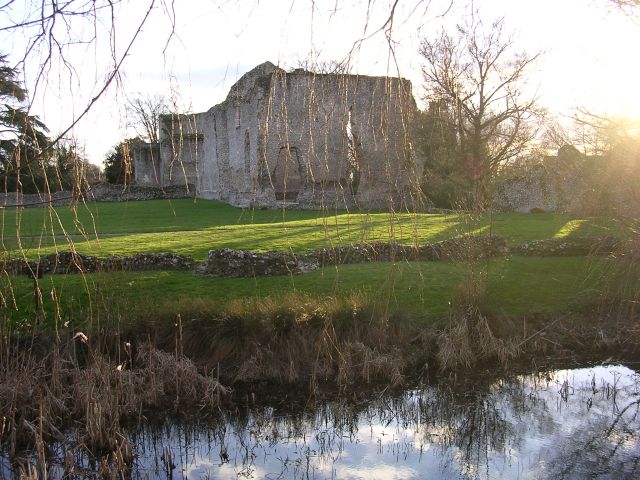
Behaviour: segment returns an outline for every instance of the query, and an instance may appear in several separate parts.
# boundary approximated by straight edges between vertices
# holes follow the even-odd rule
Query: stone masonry
[[[165,115],[161,117],[160,144],[138,144],[133,148],[136,183],[144,185],[193,185],[198,198],[217,199],[237,206],[278,207],[284,203],[294,208],[385,208],[404,204],[409,196],[414,182],[419,178],[408,133],[416,107],[409,81],[399,78],[333,74],[318,74],[299,69],[288,73],[267,61],[247,73],[232,87],[225,101],[203,113]]]

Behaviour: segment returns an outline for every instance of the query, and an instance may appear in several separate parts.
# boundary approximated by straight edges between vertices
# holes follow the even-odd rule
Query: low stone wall
[[[93,186],[91,190],[86,194],[86,199],[107,202],[130,201],[160,199],[191,198],[195,197],[195,188],[191,185],[175,185],[162,188],[154,186],[126,185],[128,186],[101,183]]]
[[[72,192],[68,191],[60,191],[58,192],[35,194],[24,194],[16,192],[0,193],[0,206],[4,208],[24,207],[28,208],[50,206],[62,206],[69,205],[73,202],[78,200],[79,197]]]
[[[463,260],[493,257],[503,255],[507,253],[506,241],[501,237],[496,235],[469,235],[467,236],[460,236],[434,243],[416,246],[401,245],[396,243],[381,243],[359,244],[328,249],[320,249],[305,255],[318,262],[322,265],[329,265],[355,263],[362,263],[374,261],[416,261]]]
[[[375,262],[402,261],[462,261],[503,256],[509,253],[527,256],[561,256],[612,255],[626,258],[630,262],[640,262],[638,242],[622,241],[613,237],[548,239],[532,241],[509,249],[504,238],[496,235],[473,235],[458,237],[426,245],[408,246],[395,243],[382,243],[360,244],[323,249],[301,254],[275,251],[261,252],[218,249],[209,251],[207,262],[197,264],[192,257],[170,253],[143,253],[130,256],[113,256],[102,258],[70,252],[51,254],[38,260],[10,259],[0,265],[0,272],[15,275],[39,276],[53,274],[129,271],[194,271],[198,273],[220,277],[246,277],[300,274],[316,270],[326,266]]]
[[[273,251],[269,252],[239,251],[228,249],[218,249],[209,251],[207,262],[202,270],[205,274],[222,277],[238,277],[271,276],[297,274],[318,269],[320,265],[316,264],[307,264],[304,258],[290,253]]]
[[[64,191],[36,194],[24,194],[16,192],[0,193],[0,207],[9,208],[27,208],[53,206],[65,206],[83,200],[109,202],[164,199],[191,198],[195,197],[195,188],[191,186],[178,185],[161,188],[159,187],[131,185],[126,186],[101,183],[95,185],[88,191],[81,194],[77,192]]]
[[[504,238],[494,235],[478,235],[476,236],[462,236],[423,246],[407,246],[394,243],[381,243],[359,244],[328,249],[321,249],[302,254],[272,251],[262,253],[250,251],[238,251],[227,249],[210,250],[206,264],[202,269],[202,273],[223,277],[244,277],[298,274],[316,270],[322,267],[331,265],[365,263],[379,261],[426,261],[478,259],[505,255],[508,251]]]
[[[61,252],[43,257],[38,260],[10,259],[0,265],[0,271],[15,275],[20,274],[31,276],[41,276],[46,274],[89,273],[100,272],[131,271],[192,270],[195,264],[193,257],[169,253],[143,253],[130,256],[113,256],[102,258],[70,252]]]
[[[511,248],[511,253],[527,256],[581,256],[592,255],[605,256],[618,253],[625,250],[625,243],[619,239],[608,237],[579,237],[557,238],[531,241]]]

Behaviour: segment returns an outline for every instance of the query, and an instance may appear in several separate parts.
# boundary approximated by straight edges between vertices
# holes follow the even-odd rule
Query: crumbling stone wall
[[[539,163],[531,164],[514,165],[507,168],[503,177],[499,179],[494,195],[494,206],[499,210],[506,211],[529,212],[533,211],[568,212],[583,215],[601,214],[606,208],[607,197],[611,188],[605,187],[607,174],[606,167],[607,163],[601,156],[591,156],[580,153],[574,146],[566,145],[558,150],[557,154],[542,157]]]
[[[0,208],[29,208],[53,206],[65,206],[84,201],[102,201],[107,202],[183,198],[193,198],[195,194],[195,189],[193,185],[185,185],[168,186],[163,188],[150,186],[128,185],[116,185],[105,183],[100,183],[92,186],[90,190],[83,192],[62,191],[38,194],[24,194],[16,192],[0,193]]]
[[[163,188],[150,186],[128,185],[116,185],[105,183],[101,183],[93,186],[85,195],[86,200],[91,201],[101,201],[108,202],[146,200],[159,199],[192,198],[195,196],[195,188],[191,185],[170,185]]]
[[[75,252],[63,251],[65,252],[54,253],[43,257],[38,260],[10,259],[0,263],[0,272],[15,275],[23,274],[29,276],[39,276],[51,274],[87,273],[123,271],[163,271],[172,270],[183,271],[192,269],[195,264],[193,257],[170,253],[142,253],[129,256],[111,256],[104,258],[86,255]]]
[[[496,235],[473,235],[458,237],[430,244],[418,246],[407,246],[394,243],[374,243],[360,244],[323,249],[301,254],[274,251],[268,252],[239,251],[228,249],[210,250],[207,261],[201,271],[206,274],[224,277],[244,277],[301,274],[327,266],[334,265],[364,263],[382,261],[433,261],[448,260],[459,261],[505,255],[508,251],[505,239]]]
[[[515,175],[502,179],[497,186],[493,199],[493,206],[501,211],[513,211],[523,213],[539,211],[554,212],[562,209],[562,195],[555,179],[541,164],[532,168],[524,168]]]
[[[160,158],[160,147],[158,143],[133,142],[130,149],[132,153],[134,168],[135,179],[136,185],[143,186],[158,186],[162,185],[161,177]]]
[[[412,180],[419,178],[411,152],[407,129],[416,110],[409,82],[403,79],[352,75],[313,74],[303,71],[288,73],[279,71],[272,75],[270,100],[271,108],[266,112],[267,118],[264,123],[260,155],[260,186],[272,200],[281,200],[283,195],[312,208],[358,205],[369,208],[383,208],[408,188]]]
[[[198,128],[195,117],[191,115],[168,114],[160,116],[160,136],[158,165],[160,186],[178,186],[195,185],[197,181],[198,163],[202,155],[202,148],[204,136]],[[138,183],[137,163],[133,163],[136,183]]]
[[[59,191],[57,192],[35,194],[23,194],[19,192],[12,192],[0,193],[0,208],[14,208],[12,207],[27,208],[54,206],[62,206],[69,205],[81,198],[76,193],[69,191]]]
[[[352,207],[381,208],[403,197],[419,177],[408,136],[408,127],[416,110],[409,81],[397,78],[326,74],[322,75],[302,70],[286,72],[267,61],[244,75],[231,89],[225,101],[206,112],[189,115],[166,115],[161,118],[159,155],[160,185],[195,184],[198,197],[222,200],[237,206],[277,207],[285,201],[290,208]]]
[[[513,247],[510,252],[520,255],[527,256],[605,256],[623,253],[627,248],[626,242],[622,241],[621,239],[609,236],[603,237],[572,237],[535,240]]]
[[[298,274],[313,271],[325,266],[383,261],[417,261],[462,260],[494,257],[506,254],[508,250],[504,238],[496,235],[473,235],[456,237],[439,242],[420,246],[407,246],[394,243],[374,243],[325,248],[302,254],[275,251],[269,252],[240,251],[224,248],[209,251],[207,262],[198,265],[190,256],[168,253],[142,253],[130,256],[113,256],[102,258],[68,251],[51,254],[36,260],[8,259],[0,264],[0,272],[15,275],[39,276],[49,274],[87,273],[116,271],[195,270],[201,273],[223,277],[244,277]]]

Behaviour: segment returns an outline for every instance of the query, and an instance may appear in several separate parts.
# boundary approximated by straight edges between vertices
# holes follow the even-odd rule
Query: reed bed
[[[0,432],[0,444],[14,461],[20,464],[22,451],[36,451],[37,477],[27,467],[22,473],[29,478],[46,478],[45,446],[53,442],[68,442],[71,438],[78,448],[88,451],[97,458],[103,456],[110,460],[106,463],[126,466],[132,461],[132,452],[123,432],[124,423],[142,422],[154,411],[164,415],[197,409],[216,408],[229,392],[215,377],[199,371],[188,358],[158,350],[149,343],[142,343],[134,350],[125,343],[122,358],[113,358],[97,348],[98,343],[80,333],[59,342],[51,342],[46,354],[37,346],[44,341],[33,336],[28,343],[5,336],[2,343],[2,363],[0,369],[0,409],[3,413]]]

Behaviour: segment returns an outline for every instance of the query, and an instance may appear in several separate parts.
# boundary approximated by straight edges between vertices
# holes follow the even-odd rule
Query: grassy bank
[[[248,278],[222,278],[198,276],[190,272],[120,272],[80,275],[59,275],[47,276],[40,280],[43,310],[39,321],[53,328],[57,322],[73,321],[78,328],[84,328],[88,318],[109,321],[188,313],[199,308],[224,312],[229,305],[242,299],[251,300],[282,297],[292,293],[311,296],[316,299],[341,298],[358,295],[381,316],[394,312],[401,312],[420,322],[442,322],[446,320],[452,303],[465,296],[469,283],[482,290],[483,307],[488,313],[498,316],[512,316],[538,312],[562,312],[593,300],[602,288],[602,272],[608,260],[595,260],[582,257],[552,258],[511,256],[473,264],[444,262],[410,262],[394,264],[386,262],[329,267],[303,275]],[[2,276],[0,280],[0,291],[8,307],[2,310],[2,315],[13,324],[32,325],[36,315],[32,280],[27,278]]]
[[[212,321],[231,317],[240,323],[243,310],[256,305],[282,302],[295,311],[291,298],[305,299],[305,303],[348,302],[356,298],[374,320],[403,317],[419,327],[447,330],[459,309],[470,305],[487,318],[553,317],[581,310],[612,296],[612,271],[619,270],[616,259],[524,257],[515,255],[478,262],[387,262],[329,267],[305,275],[249,278],[215,278],[194,275],[190,272],[116,272],[95,274],[44,276],[35,290],[32,279],[3,275],[0,280],[2,326],[9,331],[60,331],[66,328],[91,332],[125,325],[134,331],[141,325],[157,330],[164,322],[171,325],[178,315],[187,320]],[[339,212],[243,210],[217,202],[185,200],[118,203],[98,203],[68,207],[2,211],[5,257],[16,256],[19,245],[25,255],[34,256],[73,245],[79,251],[94,255],[129,254],[150,251],[167,251],[205,258],[209,249],[223,247],[236,249],[306,251],[319,247],[373,241],[393,241],[422,244],[464,234],[493,233],[503,236],[511,246],[538,239],[622,234],[613,222],[551,214],[501,214],[477,216],[462,214],[355,213]],[[634,301],[636,288],[617,289]],[[623,283],[637,277],[634,266]]]
[[[503,236],[511,246],[535,239],[558,238],[570,235],[583,236],[615,235],[619,232],[612,223],[553,214],[517,214],[511,213],[477,216],[462,214],[356,213],[289,210],[285,211],[243,210],[213,201],[181,199],[116,203],[98,203],[49,209],[2,210],[2,240],[5,257],[35,257],[58,250],[76,249],[82,253],[101,256],[114,255],[128,255],[143,252],[171,252],[190,255],[203,260],[210,249],[225,247],[240,250],[282,250],[300,252],[337,245],[378,241],[394,241],[407,244],[422,244],[441,240],[462,234],[493,233]]]

